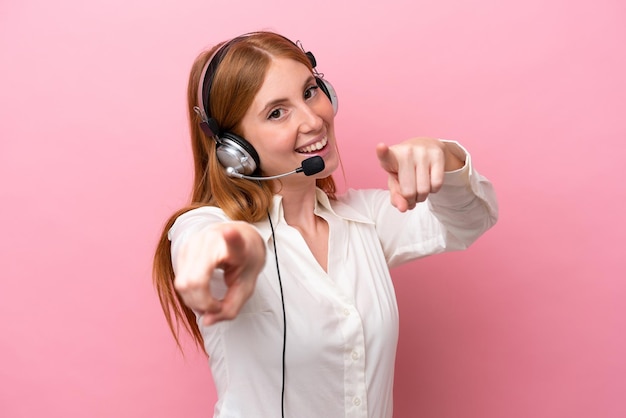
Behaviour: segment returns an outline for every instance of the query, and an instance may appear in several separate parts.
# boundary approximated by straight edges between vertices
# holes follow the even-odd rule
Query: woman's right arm
[[[247,222],[211,222],[196,230],[175,234],[172,240],[173,249],[172,254],[175,273],[174,287],[186,305],[202,316],[203,325],[210,325],[219,321],[235,318],[254,290],[257,277],[265,263],[265,245],[257,230]],[[227,289],[223,299],[216,298],[211,292],[210,281],[214,278],[216,269],[221,269]]]

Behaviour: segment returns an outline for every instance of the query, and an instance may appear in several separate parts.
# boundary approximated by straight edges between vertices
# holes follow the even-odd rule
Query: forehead
[[[262,85],[255,97],[254,103],[257,104],[269,100],[274,100],[281,97],[287,97],[292,94],[297,93],[301,93],[302,89],[312,76],[311,72],[303,63],[287,58],[273,58],[267,71]]]

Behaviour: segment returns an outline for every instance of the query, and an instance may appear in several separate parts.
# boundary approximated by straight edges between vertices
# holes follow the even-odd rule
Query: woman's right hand
[[[177,260],[178,270],[173,284],[186,306],[201,314],[203,325],[210,325],[220,321],[235,318],[244,304],[253,293],[258,275],[265,264],[265,246],[259,233],[250,225],[244,222],[231,222],[212,225],[194,234],[181,248]],[[216,268],[223,269],[227,290],[223,299],[219,300],[211,293],[210,282]]]

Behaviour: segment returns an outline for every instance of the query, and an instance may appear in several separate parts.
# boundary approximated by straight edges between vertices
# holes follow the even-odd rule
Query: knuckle
[[[223,310],[221,315],[223,319],[230,320],[234,319],[238,314],[239,310],[231,307]]]

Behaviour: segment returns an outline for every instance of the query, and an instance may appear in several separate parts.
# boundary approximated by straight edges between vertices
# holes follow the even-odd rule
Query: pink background
[[[163,219],[184,203],[189,193],[191,164],[184,105],[187,74],[194,56],[204,47],[243,32],[265,28],[280,31],[315,52],[320,67],[339,92],[340,108],[336,124],[349,187],[385,186],[385,175],[377,167],[373,146],[382,140],[392,143],[420,134],[458,140],[471,150],[477,167],[495,182],[501,203],[501,222],[468,251],[429,258],[394,270],[401,313],[401,328],[396,385],[396,418],[539,418],[626,417],[626,315],[624,187],[623,176],[626,144],[626,3],[620,0],[434,1],[417,0],[370,2],[323,0],[312,3],[279,1],[15,0],[0,4],[0,207],[2,223],[0,301],[0,417],[209,417],[216,397],[204,355],[189,350],[183,358],[171,339],[151,284],[151,256]]]

